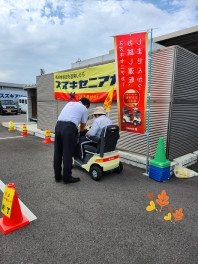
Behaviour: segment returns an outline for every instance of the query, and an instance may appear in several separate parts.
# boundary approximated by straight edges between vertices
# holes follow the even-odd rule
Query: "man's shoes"
[[[62,178],[55,178],[55,182],[61,182],[62,180]]]
[[[74,183],[80,181],[80,178],[71,177],[67,180],[62,182],[65,184]]]

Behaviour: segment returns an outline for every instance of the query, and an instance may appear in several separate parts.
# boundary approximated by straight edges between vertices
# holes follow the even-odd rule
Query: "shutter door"
[[[173,159],[178,157],[192,152],[198,150],[198,85],[198,55],[178,46],[176,49],[177,50],[175,74],[174,83],[172,103],[171,120],[169,139],[170,144],[169,149],[169,158]]]

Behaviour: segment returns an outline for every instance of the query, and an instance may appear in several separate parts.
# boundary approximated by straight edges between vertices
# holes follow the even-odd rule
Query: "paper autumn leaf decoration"
[[[147,193],[148,199],[153,200],[154,198],[154,194],[149,192]]]
[[[181,207],[178,211],[177,209],[175,213],[173,213],[173,215],[175,219],[175,221],[172,223],[175,224],[176,220],[181,220],[182,220],[183,216],[183,210]]]
[[[168,211],[171,212],[173,211],[173,206],[172,208],[169,204]]]
[[[155,208],[155,203],[152,201],[150,201],[150,205],[148,206],[147,206],[146,210],[149,211],[157,210],[156,211],[158,210]]]
[[[162,207],[168,205],[169,203],[168,199],[169,201],[169,196],[166,195],[166,191],[164,189],[161,193],[161,194],[162,195],[158,194],[158,199],[156,199],[156,201],[161,207],[160,212],[162,212]]]
[[[171,213],[167,213],[169,214],[166,216],[164,216],[164,220],[169,221],[171,221],[172,223],[171,217]]]

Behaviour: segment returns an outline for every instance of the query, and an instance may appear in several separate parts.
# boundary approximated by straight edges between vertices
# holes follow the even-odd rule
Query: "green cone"
[[[164,141],[162,137],[159,138],[157,149],[156,152],[155,157],[154,159],[150,161],[150,165],[156,166],[157,167],[164,168],[170,166],[171,161],[166,160],[166,155],[164,145]]]

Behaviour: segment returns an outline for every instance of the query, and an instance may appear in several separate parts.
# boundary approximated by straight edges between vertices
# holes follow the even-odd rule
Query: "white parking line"
[[[0,140],[7,139],[9,139],[22,137],[24,136],[16,136],[14,137],[10,137],[0,138]]]
[[[30,222],[37,219],[37,217],[27,208],[23,202],[19,199],[20,206],[21,208],[22,214],[24,214],[24,215]],[[3,193],[5,189],[5,184],[0,180],[0,189]]]

